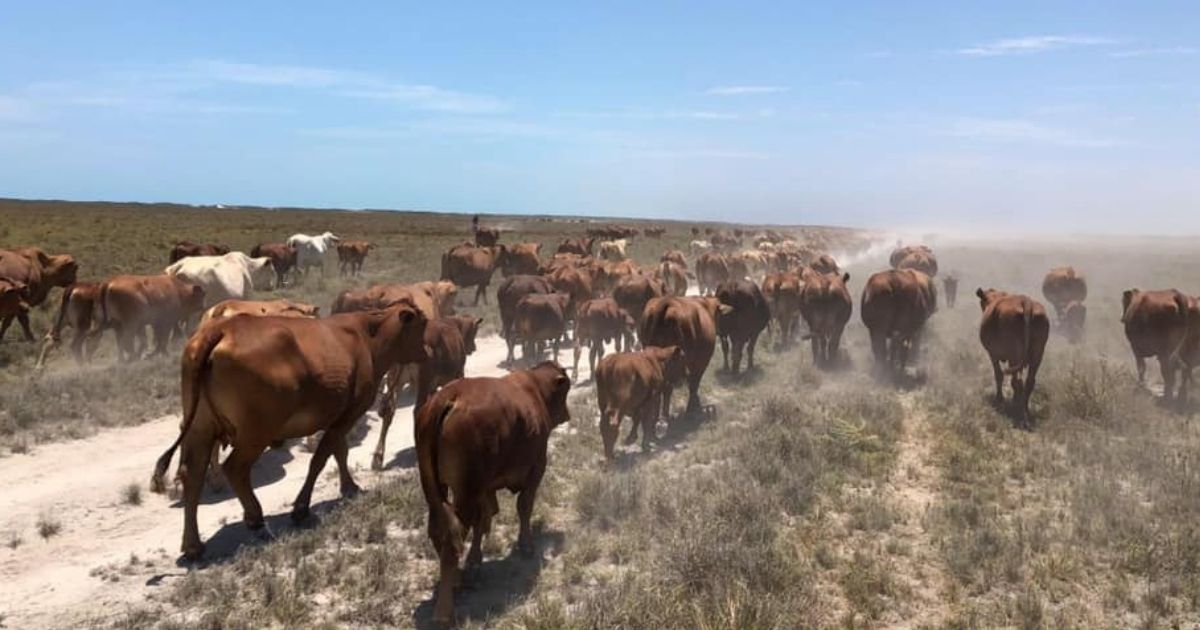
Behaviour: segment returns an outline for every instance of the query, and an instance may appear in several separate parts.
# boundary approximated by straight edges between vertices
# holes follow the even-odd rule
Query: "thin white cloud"
[[[563,112],[561,116],[572,118],[616,119],[623,120],[685,120],[708,121],[729,121],[771,116],[771,110],[761,110],[751,113],[732,112],[708,110],[677,110],[657,111],[635,110],[621,110],[617,111],[603,111]]]
[[[1116,146],[1120,144],[1111,139],[1099,137],[1076,130],[1051,126],[1023,119],[962,118],[953,122],[946,134],[957,137],[991,142],[1044,144],[1077,148],[1104,148]]]
[[[1128,58],[1150,56],[1179,55],[1192,55],[1200,53],[1200,49],[1189,47],[1178,46],[1174,47],[1164,47],[1133,49],[1110,52],[1109,57],[1120,58]]]
[[[36,115],[35,107],[26,100],[10,96],[0,95],[0,121],[17,122],[22,122],[34,119]]]
[[[268,65],[230,62],[219,60],[206,60],[193,63],[192,68],[200,75],[215,81],[267,86],[327,87],[363,79],[360,74],[323,68],[282,65]]]
[[[1111,45],[1117,43],[1116,40],[1104,37],[1075,35],[1046,35],[1015,38],[1009,38],[965,48],[958,49],[956,53],[969,56],[1000,56],[1030,54],[1073,47]]]
[[[453,91],[427,85],[393,84],[347,90],[345,94],[351,97],[396,102],[418,109],[451,113],[466,113],[477,114],[502,112],[509,108],[502,100],[486,96]]]
[[[709,95],[722,96],[730,96],[753,95],[770,94],[786,92],[787,88],[782,86],[772,85],[732,85],[730,86],[718,86],[707,89],[705,93]]]
[[[653,159],[705,159],[728,160],[766,160],[771,158],[770,154],[761,152],[737,149],[711,148],[701,148],[697,149],[666,149],[642,151],[634,154],[638,157]]]

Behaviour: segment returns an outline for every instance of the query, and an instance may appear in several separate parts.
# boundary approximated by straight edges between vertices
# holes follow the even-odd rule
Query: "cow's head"
[[[977,288],[976,295],[980,300],[981,310],[986,310],[991,303],[1006,295],[1005,292],[992,288],[985,289],[981,288]]]
[[[552,361],[546,361],[536,366],[529,371],[537,383],[549,414],[552,426],[556,426],[567,422],[570,418],[569,409],[567,401],[571,385],[571,381],[563,367]]]
[[[683,381],[687,370],[686,355],[682,348],[678,346],[670,346],[663,349],[665,353],[663,360],[663,366],[664,378],[668,384],[676,385]]]
[[[61,254],[63,255],[48,256],[46,262],[43,267],[43,275],[52,286],[67,286],[73,284],[77,281],[78,264],[74,257],[68,254]]]
[[[401,303],[388,308],[386,312],[388,316],[385,328],[390,341],[396,345],[395,350],[398,355],[398,363],[418,363],[429,359],[428,349],[424,342],[424,334],[428,319],[417,309],[407,304]]]
[[[1134,298],[1141,290],[1135,288],[1126,290],[1123,292],[1122,303],[1122,312],[1123,314],[1122,321],[1124,321],[1126,315]]]
[[[324,243],[326,247],[333,246],[341,241],[340,237],[337,236],[330,232],[326,231],[319,237]]]

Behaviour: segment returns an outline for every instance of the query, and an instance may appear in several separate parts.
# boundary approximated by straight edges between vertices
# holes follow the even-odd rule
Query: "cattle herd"
[[[243,506],[247,527],[262,529],[265,517],[250,482],[251,467],[264,450],[287,439],[320,437],[292,515],[298,521],[307,517],[314,484],[330,455],[336,460],[343,496],[359,492],[347,463],[347,433],[378,402],[383,424],[372,467],[382,468],[388,427],[403,389],[413,391],[416,447],[421,487],[429,508],[429,536],[441,559],[434,618],[450,619],[466,536],[473,535],[466,566],[481,562],[481,541],[497,511],[496,491],[516,492],[520,550],[531,550],[530,514],[546,466],[549,433],[568,418],[567,399],[585,349],[596,389],[605,458],[612,461],[622,417],[633,421],[626,442],[650,448],[662,418],[670,424],[673,389],[687,387],[686,414],[703,412],[699,386],[719,343],[725,371],[755,370],[755,348],[764,333],[781,349],[808,340],[814,366],[831,371],[844,365],[839,345],[854,308],[848,275],[818,242],[798,243],[785,233],[693,229],[688,251],[666,250],[655,264],[641,266],[629,258],[629,243],[638,230],[617,225],[589,228],[584,236],[559,242],[544,256],[541,242],[502,244],[500,230],[472,224],[473,241],[450,247],[441,257],[441,278],[412,284],[384,284],[339,293],[325,318],[318,306],[285,300],[249,301],[252,286],[284,286],[292,273],[324,272],[326,252],[336,250],[342,274],[358,276],[373,245],[327,233],[258,245],[247,255],[216,244],[177,243],[161,275],[119,275],[102,282],[78,282],[76,259],[32,248],[0,250],[0,339],[15,319],[33,342],[27,310],[47,300],[53,287],[63,287],[59,308],[38,360],[40,366],[68,326],[76,330],[70,349],[77,362],[89,361],[104,331],[115,333],[119,360],[132,361],[147,353],[146,328],[153,332],[153,353],[165,353],[172,337],[186,337],[181,364],[182,425],[178,438],[156,463],[151,489],[165,491],[167,469],[177,449],[184,509],[183,554],[192,559],[204,554],[195,516],[204,484],[228,483]],[[1029,296],[982,288],[976,291],[983,312],[978,334],[994,369],[997,403],[1004,404],[1004,378],[1010,379],[1014,421],[1030,427],[1029,402],[1052,327],[1073,344],[1083,341],[1088,284],[1076,269],[1063,266],[1047,273],[1042,292],[1055,311],[1054,325],[1042,304]],[[875,372],[882,378],[901,378],[919,353],[925,324],[937,310],[939,292],[953,309],[959,279],[942,273],[929,246],[896,246],[888,268],[866,278],[857,309],[869,334]],[[1147,356],[1159,359],[1166,396],[1186,400],[1191,369],[1200,359],[1200,302],[1176,290],[1131,290],[1123,294],[1124,329],[1143,380]],[[481,320],[454,313],[459,291],[475,288],[473,302],[488,301],[488,288],[497,269],[503,278],[494,292],[511,372],[503,378],[463,378]],[[574,351],[571,371],[557,363],[564,343]],[[661,238],[663,228],[646,228],[643,236]],[[232,449],[218,467],[217,456],[224,447]]]

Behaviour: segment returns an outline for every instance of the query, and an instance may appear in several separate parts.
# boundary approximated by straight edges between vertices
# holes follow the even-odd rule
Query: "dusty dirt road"
[[[0,458],[0,602],[0,628],[80,627],[88,621],[122,613],[126,604],[138,602],[154,591],[187,574],[187,568],[177,565],[183,513],[172,499],[145,491],[155,460],[179,434],[179,416],[169,416],[139,426],[109,430],[84,440],[38,446],[31,454]],[[269,451],[256,464],[253,475],[256,492],[268,517],[268,526],[278,532],[290,526],[289,508],[304,479],[311,455],[297,443]],[[368,489],[384,479],[400,475],[413,444],[410,404],[397,410],[387,445],[384,472],[371,471],[370,462],[381,423],[373,411],[354,437],[362,436],[350,452],[350,463],[361,486]],[[242,524],[241,504],[227,492],[206,497],[199,510],[200,527],[211,561],[232,555],[241,545],[259,542]],[[506,355],[506,345],[498,336],[477,340],[477,352],[467,359],[467,376],[500,376],[508,371],[500,365]],[[338,495],[335,464],[330,459],[313,495],[314,512],[331,505]],[[122,490],[134,482],[142,488],[140,506],[125,503]],[[61,524],[61,530],[44,540],[39,534],[39,522]],[[559,357],[564,365],[570,365],[570,349]],[[588,379],[586,356],[579,375]]]

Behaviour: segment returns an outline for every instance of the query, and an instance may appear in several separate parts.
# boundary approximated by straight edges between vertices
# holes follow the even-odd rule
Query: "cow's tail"
[[[457,554],[461,554],[466,533],[466,529],[449,503],[446,491],[438,472],[437,449],[444,423],[455,407],[455,402],[442,400],[435,406],[433,401],[427,401],[420,411],[426,421],[417,423],[415,439],[417,451],[419,474],[423,493],[430,510],[430,533],[436,532],[445,537],[438,545],[452,545]],[[437,527],[438,523],[445,527]]]
[[[165,475],[175,451],[183,441],[193,423],[203,392],[204,382],[208,372],[211,354],[216,346],[222,339],[224,333],[220,326],[213,325],[200,327],[186,347],[182,367],[182,374],[184,401],[184,413],[180,433],[177,439],[157,460],[150,484],[150,491],[163,494],[166,490]]]
[[[1023,336],[1023,349],[1020,361],[1015,362],[1009,365],[1005,372],[1010,375],[1018,373],[1028,365],[1031,361],[1032,333],[1032,325],[1033,305],[1032,301],[1027,298],[1022,300]]]

